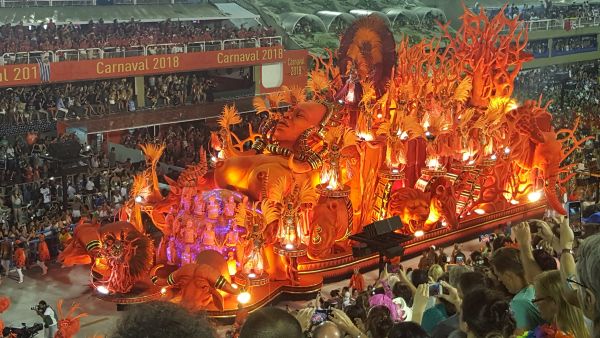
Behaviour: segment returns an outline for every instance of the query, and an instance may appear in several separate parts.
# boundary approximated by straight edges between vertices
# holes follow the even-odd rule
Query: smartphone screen
[[[567,205],[569,221],[570,226],[575,234],[581,233],[582,229],[582,218],[581,201],[574,201],[572,202],[568,202]]]
[[[442,295],[442,285],[439,283],[434,283],[429,285],[429,296],[439,296],[441,293]]]

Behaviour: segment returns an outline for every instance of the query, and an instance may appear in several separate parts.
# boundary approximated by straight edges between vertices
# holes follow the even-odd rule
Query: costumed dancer
[[[9,308],[11,303],[9,298],[5,296],[1,296],[0,299],[0,314],[4,312]],[[4,328],[4,323],[0,318],[0,334],[3,332]]]
[[[19,240],[16,240],[15,243],[16,244],[16,248],[14,252],[14,260],[16,267],[17,272],[19,279],[18,283],[23,283],[23,275],[22,270],[25,266],[26,262],[26,256],[24,247],[24,243]]]
[[[38,266],[42,269],[42,275],[46,275],[48,270],[46,264],[50,259],[50,255],[47,243],[46,244],[45,236],[42,234],[39,235],[38,254],[38,258],[37,262]]]
[[[365,289],[365,282],[364,278],[360,273],[358,268],[355,268],[352,277],[351,276],[349,287],[362,293]]]

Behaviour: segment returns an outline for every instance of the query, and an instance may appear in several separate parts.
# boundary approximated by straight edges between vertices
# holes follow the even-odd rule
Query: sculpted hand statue
[[[164,278],[160,277],[156,274],[157,270],[163,266],[154,267],[151,280],[154,284],[160,286],[172,286],[178,289],[181,297],[180,302],[181,305],[193,311],[208,309],[212,303],[218,310],[223,310],[224,304],[223,297],[219,291],[235,295],[240,292],[231,286],[231,278],[229,274],[226,261],[222,255],[218,252],[213,250],[208,250],[199,253],[194,263],[184,265]]]

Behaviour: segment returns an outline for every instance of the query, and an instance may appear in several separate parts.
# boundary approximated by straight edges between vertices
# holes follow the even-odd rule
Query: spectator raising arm
[[[536,276],[540,274],[542,270],[536,262],[533,255],[532,248],[532,243],[529,223],[525,222],[521,222],[512,228],[512,232],[514,233],[519,246],[520,258],[522,262],[524,271],[525,273],[525,277],[528,283],[532,283],[535,279]]]

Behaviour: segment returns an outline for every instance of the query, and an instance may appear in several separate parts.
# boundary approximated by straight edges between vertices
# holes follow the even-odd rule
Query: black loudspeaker
[[[70,142],[56,143],[51,143],[48,147],[48,151],[51,157],[55,158],[55,159],[63,161],[67,160],[71,160],[79,158],[81,148],[80,144],[75,141],[68,141]]]
[[[353,246],[352,249],[352,253],[354,258],[359,258],[363,257],[368,256],[374,253],[372,249],[366,246],[365,247],[359,246]]]
[[[404,247],[399,245],[385,250],[383,253],[386,257],[390,259],[395,257],[399,257],[403,256],[404,252]]]
[[[364,227],[364,231],[370,238],[374,238],[381,235],[393,232],[397,230],[402,228],[402,224],[401,220],[398,215],[384,220],[377,221]]]

